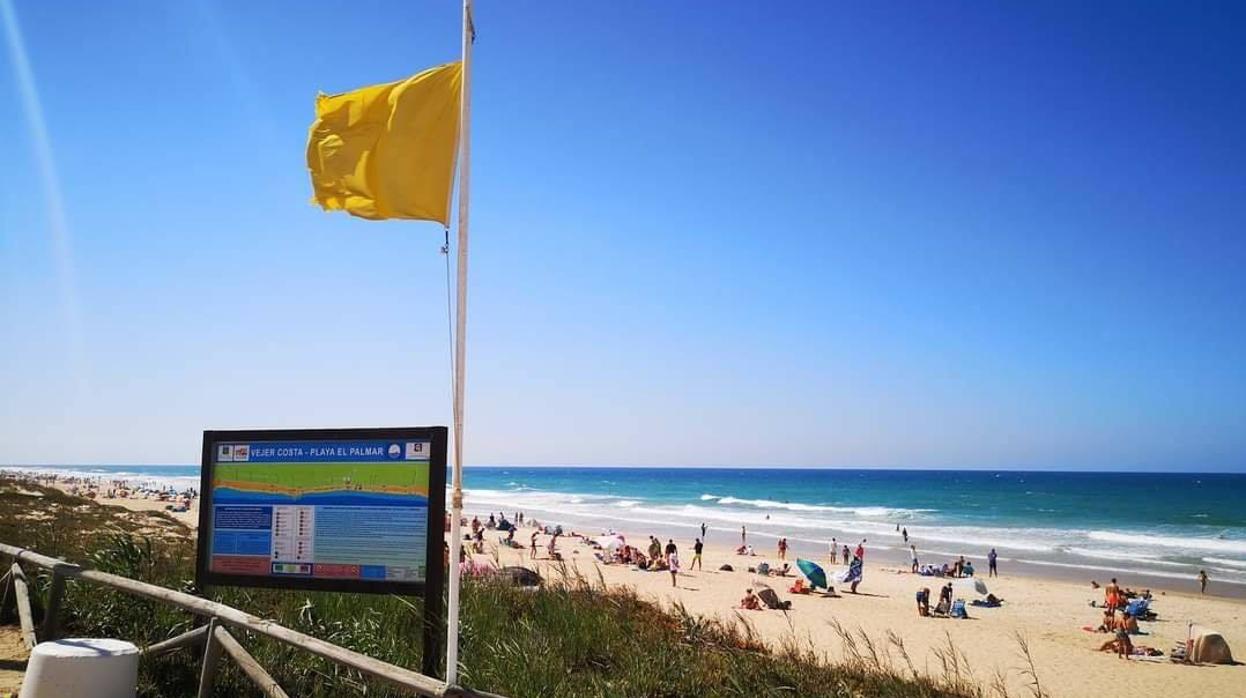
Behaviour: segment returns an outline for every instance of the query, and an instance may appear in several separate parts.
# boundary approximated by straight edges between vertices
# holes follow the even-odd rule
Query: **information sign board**
[[[443,571],[445,472],[447,431],[444,427],[419,428],[238,431],[204,432],[197,574],[199,584],[383,593],[424,593],[440,604]]]

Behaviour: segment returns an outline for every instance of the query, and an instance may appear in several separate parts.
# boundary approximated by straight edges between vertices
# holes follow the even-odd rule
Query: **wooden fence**
[[[228,627],[239,628],[280,641],[422,696],[435,697],[502,698],[450,685],[436,679],[315,638],[222,604],[181,592],[127,578],[82,567],[15,546],[0,543],[0,555],[14,560],[7,573],[3,592],[5,604],[12,597],[15,602],[23,639],[31,649],[39,641],[58,637],[58,624],[67,578],[103,585],[126,593],[175,606],[207,620],[208,624],[143,649],[146,656],[204,644],[198,696],[204,698],[210,695],[216,669],[222,654],[228,655],[268,698],[289,698],[287,694],[258,662],[229,632]],[[21,563],[49,570],[52,574],[42,625],[36,632],[31,605],[29,584]]]

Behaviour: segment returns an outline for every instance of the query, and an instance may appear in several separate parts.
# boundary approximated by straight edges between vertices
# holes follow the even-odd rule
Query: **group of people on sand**
[[[940,565],[920,564],[915,545],[910,545],[911,573],[925,576],[962,578],[975,576],[977,571],[972,562],[962,555],[956,560],[950,563],[946,562]],[[996,551],[993,547],[986,556],[988,565],[988,577],[998,577],[998,556]]]
[[[1162,652],[1153,648],[1134,644],[1132,636],[1145,634],[1139,627],[1139,620],[1154,620],[1157,615],[1149,608],[1153,597],[1148,588],[1139,593],[1120,586],[1116,578],[1112,578],[1108,584],[1102,586],[1104,594],[1103,614],[1098,627],[1085,626],[1085,630],[1103,633],[1109,633],[1113,636],[1098,647],[1099,651],[1115,653],[1118,657],[1127,659],[1132,656],[1161,656]],[[1092,579],[1092,588],[1099,589],[1100,585]]]
[[[671,537],[664,546],[656,536],[648,535],[648,546],[644,549],[624,543],[609,550],[602,549],[597,554],[597,559],[606,564],[623,564],[642,571],[669,571],[672,586],[677,586],[677,578],[682,569],[678,548]],[[701,538],[696,538],[693,547],[693,557],[689,569],[702,569],[702,555],[704,547]],[[590,542],[595,547],[602,547]]]
[[[197,487],[186,487],[179,489],[170,485],[161,485],[154,481],[146,481],[136,485],[125,479],[111,479],[51,473],[19,473],[4,471],[7,475],[47,487],[55,487],[75,496],[106,500],[119,499],[150,500],[166,503],[165,510],[174,513],[186,513],[200,495]]]

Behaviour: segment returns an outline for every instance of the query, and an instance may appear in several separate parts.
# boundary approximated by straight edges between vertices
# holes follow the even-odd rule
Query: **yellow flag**
[[[315,202],[327,210],[342,210],[365,219],[413,219],[437,221],[448,226],[450,201],[460,126],[459,104],[462,85],[462,63],[454,62],[426,70],[405,80],[362,88],[338,95],[318,95],[315,121],[311,128],[307,151]]]

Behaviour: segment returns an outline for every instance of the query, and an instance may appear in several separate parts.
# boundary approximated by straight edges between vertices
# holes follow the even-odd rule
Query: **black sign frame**
[[[201,591],[210,586],[261,587],[278,589],[381,594],[403,594],[423,597],[425,625],[424,640],[424,673],[431,675],[437,661],[440,631],[443,626],[442,603],[445,586],[444,550],[446,545],[445,520],[445,489],[448,431],[444,426],[427,427],[242,430],[205,430],[203,436],[199,516],[196,557],[196,585]],[[425,576],[424,582],[379,581],[228,574],[213,572],[210,565],[212,532],[214,456],[218,442],[311,441],[358,440],[420,441],[430,442],[428,510]]]

